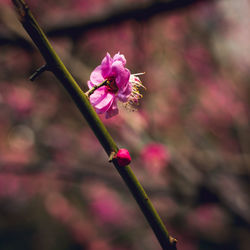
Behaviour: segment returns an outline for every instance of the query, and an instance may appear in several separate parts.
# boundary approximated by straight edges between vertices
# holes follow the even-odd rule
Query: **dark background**
[[[107,52],[113,55],[119,51],[125,55],[130,73],[147,72],[140,78],[147,89],[136,112],[129,112],[121,106],[119,115],[109,120],[100,117],[119,146],[130,150],[132,157],[132,168],[148,193],[172,236],[178,239],[178,250],[248,250],[250,245],[249,180],[250,175],[249,118],[249,90],[250,42],[249,22],[250,2],[242,0],[190,1],[74,0],[61,0],[33,1],[29,0],[28,4],[58,53],[83,90],[87,90],[87,81],[92,70],[99,64]],[[9,250],[62,250],[66,249],[107,250],[152,250],[161,248],[135,202],[115,170],[107,161],[106,155],[69,96],[51,73],[46,72],[32,83],[27,79],[44,61],[21,27],[9,1],[0,1],[0,249]]]

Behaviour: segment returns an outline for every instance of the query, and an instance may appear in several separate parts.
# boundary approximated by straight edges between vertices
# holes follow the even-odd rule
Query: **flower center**
[[[106,86],[107,90],[112,93],[116,93],[118,91],[118,87],[115,81],[115,78],[111,77],[107,79]]]

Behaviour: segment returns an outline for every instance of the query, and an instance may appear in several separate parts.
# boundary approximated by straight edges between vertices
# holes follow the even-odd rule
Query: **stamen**
[[[133,74],[130,76],[130,80],[129,80],[132,86],[132,91],[129,97],[127,102],[124,104],[125,108],[129,110],[130,111],[135,111],[138,109],[134,106],[138,106],[139,104],[139,99],[140,99],[144,96],[140,93],[139,88],[143,87],[142,88],[146,89],[146,88],[142,83],[138,76],[138,75],[142,75],[146,73],[135,73],[137,74]]]
[[[106,88],[107,88],[109,92],[116,93],[118,91],[118,87],[116,83],[114,78],[109,78],[107,81]]]
[[[143,75],[147,72],[140,72],[142,73],[137,73],[133,74],[134,76]]]

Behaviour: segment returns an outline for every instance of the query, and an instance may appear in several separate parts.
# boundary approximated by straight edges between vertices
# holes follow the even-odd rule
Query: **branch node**
[[[169,240],[174,250],[178,248],[176,246],[178,241],[174,238],[171,236],[169,236]]]
[[[29,78],[30,81],[33,81],[40,75],[44,72],[49,70],[49,68],[47,64],[46,64],[44,65],[43,65],[34,72]]]
[[[115,158],[116,152],[114,151],[112,151],[109,156],[109,162],[113,162],[111,161]]]

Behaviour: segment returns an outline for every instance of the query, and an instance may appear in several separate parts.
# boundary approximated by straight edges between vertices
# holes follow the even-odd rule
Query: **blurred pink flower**
[[[110,250],[111,248],[111,247],[106,241],[98,239],[94,239],[96,240],[92,240],[89,244],[88,249],[91,250]]]
[[[216,204],[210,203],[212,204],[204,204],[194,209],[188,214],[187,218],[187,222],[193,230],[198,231],[199,233],[221,238],[225,233],[227,229],[228,219],[227,215],[223,209]]]
[[[127,208],[122,202],[114,191],[110,190],[109,188],[104,185],[97,183],[92,187],[84,188],[85,193],[87,189],[88,190],[87,195],[89,197],[90,201],[90,207],[93,213],[99,221],[100,222],[106,224],[111,224],[117,226],[121,225],[121,223],[124,227],[129,220],[130,216],[130,214]]]
[[[7,95],[6,100],[6,101],[11,108],[17,112],[22,115],[25,115],[29,113],[33,107],[34,103],[33,99],[32,98],[32,92],[27,88],[19,86],[15,87],[12,87]]]
[[[11,5],[11,1],[9,0],[1,0],[0,2],[0,6],[3,5]]]
[[[207,76],[211,74],[213,69],[212,68],[211,55],[210,55],[208,50],[200,44],[192,44],[192,46],[187,48],[186,49],[184,52],[184,57],[191,70],[197,75],[200,76]]]
[[[67,1],[70,2],[72,4],[73,12],[73,13],[77,13],[77,12],[83,15],[84,14],[93,15],[98,12],[103,10],[104,6],[108,6],[106,5],[110,4],[111,0],[97,0],[93,1],[79,0],[74,0],[72,1]]]
[[[45,206],[48,213],[55,218],[64,224],[70,231],[74,239],[79,243],[83,245],[90,241],[91,243],[95,238],[95,231],[94,231],[91,223],[85,218],[83,216],[81,211],[62,195],[58,192],[51,191],[46,194],[45,199]]]
[[[20,179],[16,176],[12,174],[1,174],[0,177],[0,195],[1,199],[3,197],[15,198],[19,196],[20,194]]]
[[[187,27],[186,29],[187,23],[183,17],[183,16],[178,14],[176,15],[172,15],[167,18],[163,19],[162,23],[163,27],[163,29],[162,27],[164,33],[163,33],[166,37],[169,40],[176,43],[181,42],[183,38],[186,35],[187,31]]]
[[[221,127],[226,127],[230,126],[235,121],[240,123],[244,123],[244,105],[241,99],[237,95],[236,91],[231,87],[230,83],[222,79],[213,79],[213,83],[207,82],[207,84],[202,90],[199,97],[200,101],[200,105],[197,106],[197,110],[195,111],[195,115],[197,118],[203,125],[215,127],[215,125]]]
[[[51,215],[59,220],[64,223],[70,223],[73,216],[75,216],[78,218],[79,215],[78,214],[76,210],[63,196],[58,193],[55,192],[51,192],[50,194],[46,196],[45,204],[46,208],[50,215]]]
[[[161,172],[164,167],[166,167],[170,160],[170,156],[169,152],[163,144],[157,143],[150,143],[144,147],[141,153],[141,156],[143,163],[147,169],[151,174],[157,175]]]
[[[27,126],[21,125],[17,125],[19,126],[14,126],[6,132],[5,136],[2,137],[5,143],[2,145],[0,145],[0,162],[7,167],[7,166],[12,168],[13,169],[21,169],[24,165],[29,164],[35,159],[36,155],[34,147],[35,138],[33,130]]]
[[[129,82],[130,75],[130,71],[124,67],[126,63],[125,57],[118,52],[112,59],[108,52],[102,61],[101,65],[97,66],[90,76],[90,81],[88,81],[88,86],[90,90],[96,85],[100,84],[106,80],[107,84],[97,89],[90,97],[90,101],[93,106],[98,114],[106,113],[106,118],[112,117],[118,113],[117,100],[119,100],[122,102],[126,102],[132,90],[131,85]]]

